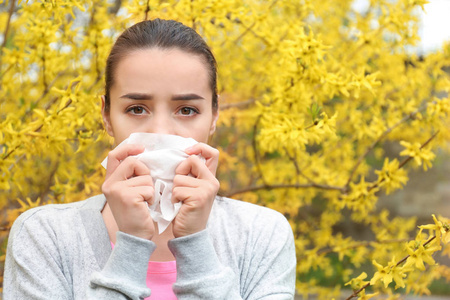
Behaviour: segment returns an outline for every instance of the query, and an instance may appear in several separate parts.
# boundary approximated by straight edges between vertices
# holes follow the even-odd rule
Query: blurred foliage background
[[[197,30],[213,49],[219,64],[220,120],[211,144],[221,150],[218,178],[222,181],[220,194],[270,207],[284,213],[289,220],[295,235],[298,264],[297,271],[297,292],[303,296],[316,295],[320,299],[338,298],[342,288],[354,290],[348,298],[399,299],[399,295],[408,293],[429,294],[432,284],[450,282],[450,267],[435,263],[436,255],[450,256],[448,220],[437,211],[428,216],[427,225],[418,226],[417,218],[395,216],[378,205],[380,196],[387,197],[408,184],[411,172],[432,168],[437,152],[447,152],[450,133],[448,124],[450,75],[450,42],[439,50],[419,57],[409,50],[418,42],[418,13],[427,0],[372,0],[366,9],[356,12],[350,0],[222,0],[142,0],[78,1],[74,0],[22,1],[1,0],[0,9],[0,214],[3,261],[9,228],[20,213],[34,206],[77,201],[99,193],[104,174],[100,162],[111,148],[111,141],[103,129],[100,110],[105,62],[113,41],[122,30],[138,21],[155,18],[176,19]],[[352,235],[344,228],[364,228],[365,236]]]

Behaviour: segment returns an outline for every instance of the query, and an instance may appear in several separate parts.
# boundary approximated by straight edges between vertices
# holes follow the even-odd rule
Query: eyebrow
[[[175,95],[172,96],[172,100],[204,100],[204,98],[199,95],[191,93],[187,94],[183,94]]]
[[[127,98],[133,100],[151,100],[153,99],[153,95],[149,94],[141,93],[128,93],[119,97],[122,98]]]
[[[133,100],[153,100],[154,96],[152,94],[140,93],[128,93],[119,97],[121,98],[125,98]],[[171,99],[172,100],[176,101],[191,100],[202,100],[206,99],[199,95],[193,93],[189,93],[187,94],[181,94],[173,95]]]

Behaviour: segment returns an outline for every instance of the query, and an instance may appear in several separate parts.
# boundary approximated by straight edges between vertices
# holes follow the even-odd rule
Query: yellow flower
[[[405,283],[403,279],[406,275],[403,270],[405,270],[404,268],[397,266],[395,255],[385,268],[374,260],[372,263],[377,267],[378,271],[374,275],[370,282],[371,285],[374,285],[377,281],[381,279],[384,283],[384,287],[387,288],[390,283],[394,280],[396,284],[395,288],[405,287]]]
[[[363,216],[365,216],[374,209],[376,202],[377,198],[376,193],[380,189],[376,188],[372,188],[374,184],[365,182],[365,178],[362,176],[360,183],[356,184],[352,182],[350,185],[351,192],[347,195],[341,196],[348,208],[358,212]]]
[[[425,262],[430,265],[435,265],[435,262],[431,255],[431,254],[437,250],[435,247],[424,248],[424,247],[421,243],[417,249],[413,249],[409,244],[406,249],[409,255],[409,256],[404,266],[406,268],[410,266],[414,266],[418,269],[421,270],[425,270],[424,262]]]
[[[384,187],[386,190],[386,194],[390,194],[393,191],[397,189],[402,188],[402,185],[409,181],[405,170],[399,168],[399,163],[397,159],[395,159],[390,163],[388,158],[385,158],[384,164],[382,170],[376,170],[375,173],[379,176],[378,181],[379,185]]]
[[[383,267],[383,266],[379,264],[374,260],[372,262],[375,267],[379,270],[375,273],[370,282],[371,285],[375,285],[376,282],[381,279],[384,283],[385,288],[392,282],[393,278],[392,274],[390,272],[390,266]]]
[[[446,117],[446,116],[450,111],[450,100],[447,96],[447,98],[440,99],[436,97],[434,97],[432,102],[427,105],[427,113],[430,117],[431,118],[442,117]]]
[[[400,155],[404,156],[408,156],[412,157],[418,166],[422,165],[422,161],[423,163],[423,169],[426,170],[432,165],[431,162],[435,157],[435,154],[428,149],[422,148],[420,143],[414,143],[412,144],[405,141],[401,141],[400,144],[406,148],[406,149],[401,152]]]
[[[445,223],[441,221],[437,220],[436,215],[432,214],[433,219],[435,223],[435,224],[422,225],[418,228],[424,229],[433,230],[437,241],[442,241],[443,244],[446,244],[450,242],[450,227],[449,223]]]
[[[403,279],[407,276],[406,275],[403,270],[404,270],[404,267],[400,267],[396,265],[396,262],[395,265],[392,266],[391,272],[394,280],[396,284],[395,289],[399,288],[403,288],[405,287],[405,283]]]
[[[367,278],[367,274],[364,272],[363,272],[357,277],[352,279],[348,282],[345,285],[345,286],[350,285],[350,286],[354,291],[359,289],[363,286],[368,283],[368,281],[364,281],[365,278]]]

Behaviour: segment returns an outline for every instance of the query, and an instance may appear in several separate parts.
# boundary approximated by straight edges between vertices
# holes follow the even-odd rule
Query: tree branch
[[[256,22],[253,22],[249,27],[245,27],[240,20],[236,19],[237,23],[242,24],[245,28],[245,30],[232,42],[236,44],[239,40],[241,40],[244,36],[250,32],[252,32],[251,30],[256,24]],[[278,1],[279,0],[274,0],[269,6],[267,10],[270,10]],[[222,48],[227,40],[226,39],[221,43],[221,46]]]
[[[9,156],[15,152],[15,150],[19,148],[19,146],[16,146],[16,147],[8,152],[2,159],[2,160],[6,160]]]
[[[353,177],[359,166],[362,162],[367,156],[375,147],[379,142],[383,139],[396,128],[402,124],[412,119],[414,119],[417,114],[425,109],[426,109],[427,105],[425,105],[425,107],[420,108],[406,116],[399,121],[397,123],[390,127],[384,132],[367,148],[366,152],[359,157],[358,160],[354,166],[347,181],[344,188],[348,189],[350,183]]]
[[[254,158],[257,169],[260,177],[264,184],[265,185],[267,185],[267,182],[265,180],[262,170],[261,171],[260,158],[258,152],[256,139],[258,127],[260,120],[262,116],[260,115],[259,115],[253,127],[252,145],[254,153]]]
[[[151,9],[150,10],[150,5],[149,0],[147,0],[146,8],[144,14],[144,19],[145,21],[148,20],[148,13],[149,13]]]
[[[268,190],[279,189],[294,188],[298,189],[303,188],[315,188],[327,190],[332,190],[343,191],[344,187],[333,186],[329,185],[325,185],[313,183],[308,183],[310,184],[288,184],[266,185],[253,186],[233,191],[230,192],[225,194],[226,197],[230,197],[237,194],[245,193],[260,190]]]
[[[253,99],[250,99],[245,101],[233,103],[228,103],[222,104],[219,106],[220,110],[226,110],[232,108],[245,108],[253,104],[256,100],[252,98]]]
[[[419,149],[423,149],[425,147],[437,136],[440,131],[438,129],[424,144],[423,143]],[[398,168],[400,169],[401,168],[412,159],[414,158],[410,156],[409,157],[402,161],[399,166]]]
[[[424,247],[434,240],[437,237],[435,236],[432,237],[423,244],[423,248]],[[403,258],[403,259],[398,262],[397,262],[396,266],[398,266],[407,260],[408,257],[410,257],[410,255],[407,255],[407,256]]]
[[[293,164],[295,168],[297,177],[296,179],[296,183],[299,184],[298,176],[303,176],[304,178],[308,180],[308,182],[313,183],[312,180],[311,180],[302,173],[298,164],[295,156],[290,156],[286,148],[285,149],[285,150],[289,159]]]
[[[379,244],[380,244],[400,243],[409,241],[409,239],[391,239],[393,240],[373,241],[368,241],[362,242],[349,246],[339,249],[342,250],[354,249],[356,248],[369,246],[374,243]],[[326,254],[338,251],[334,248],[330,248],[328,249],[322,249],[317,252],[317,255]]]
[[[361,291],[365,289],[369,286],[370,286],[370,282],[366,284],[347,298],[345,299],[348,300],[349,300],[357,296]],[[407,256],[403,258],[403,259],[398,262],[397,262],[396,266],[398,266],[407,260],[410,256],[411,255],[407,255]],[[435,236],[433,236],[422,245],[425,247],[427,245],[437,237]]]
[[[433,134],[425,143],[421,145],[420,149],[424,148],[425,147],[436,137],[439,132],[439,130]],[[410,156],[406,158],[399,164],[398,170],[399,169],[400,169],[413,159],[413,158],[414,157]],[[368,188],[368,191],[372,190],[374,188],[378,187],[380,183],[381,183],[385,180],[383,179],[379,181],[381,182],[375,182],[372,186]]]

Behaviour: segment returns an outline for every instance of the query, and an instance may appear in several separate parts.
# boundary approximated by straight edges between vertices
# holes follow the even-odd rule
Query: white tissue
[[[150,170],[150,174],[153,180],[155,190],[154,203],[148,208],[153,219],[158,225],[158,229],[160,234],[165,231],[177,214],[181,206],[181,203],[171,203],[173,180],[177,166],[189,156],[185,153],[185,149],[198,143],[198,142],[191,138],[184,138],[179,136],[173,135],[149,133],[132,133],[129,137],[120,144],[137,144],[145,146],[144,152],[135,156],[139,160],[143,162]],[[107,162],[107,157],[101,164],[106,170]]]

